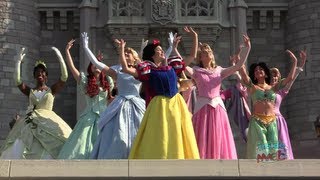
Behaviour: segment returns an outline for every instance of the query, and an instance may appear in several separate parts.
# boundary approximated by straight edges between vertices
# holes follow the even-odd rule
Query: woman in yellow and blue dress
[[[199,154],[191,120],[191,115],[183,98],[178,92],[178,81],[177,75],[185,68],[183,60],[178,60],[167,62],[167,59],[171,52],[174,38],[171,32],[169,40],[170,45],[169,50],[165,54],[160,45],[159,41],[155,40],[147,45],[143,50],[143,62],[134,67],[128,67],[127,62],[121,59],[121,64],[124,72],[132,75],[145,84],[147,97],[146,101],[148,105],[132,147],[129,157],[129,159],[199,159]],[[126,43],[122,39],[120,43],[120,48],[124,47]],[[197,48],[197,42],[196,40],[194,47]]]
[[[45,63],[41,61],[37,61],[33,71],[33,75],[36,82],[36,87],[31,88],[22,82],[20,75],[20,66],[24,56],[24,49],[21,50],[20,55],[16,62],[15,77],[16,84],[22,93],[29,97],[29,107],[26,116],[22,117],[13,127],[0,150],[1,159],[56,159],[60,150],[71,132],[71,129],[66,122],[62,119],[52,110],[55,96],[63,87],[68,77],[67,69],[60,51],[56,48],[52,47],[58,57],[60,63],[61,73],[60,79],[50,87],[46,85],[48,76],[48,72]]]

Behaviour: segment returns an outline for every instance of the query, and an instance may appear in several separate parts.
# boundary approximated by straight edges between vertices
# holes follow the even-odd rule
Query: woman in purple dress
[[[301,61],[295,72],[295,74],[294,79],[287,84],[283,89],[279,90],[276,94],[275,109],[277,124],[278,129],[278,133],[279,149],[281,152],[282,159],[290,159],[290,160],[294,159],[289,135],[288,130],[287,124],[285,119],[282,115],[280,111],[280,108],[282,101],[288,93],[293,83],[299,74],[299,73],[303,71],[303,68],[306,61],[306,51],[304,50],[305,51],[300,51],[300,57]],[[274,84],[278,83],[281,79],[281,75],[280,71],[276,68],[271,68],[272,82],[270,83]],[[291,51],[287,50],[289,54],[291,59],[295,60],[297,59],[293,53]]]

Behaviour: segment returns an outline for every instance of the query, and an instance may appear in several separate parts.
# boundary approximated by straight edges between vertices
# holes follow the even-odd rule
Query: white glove
[[[168,43],[169,41],[169,46],[165,53],[166,60],[167,59],[168,59],[172,51],[173,47],[174,36],[172,32],[169,33]]]
[[[86,32],[82,32],[84,33],[81,33],[82,40],[84,49],[86,54],[91,62],[99,69],[101,70],[105,68],[107,66],[101,62],[99,62],[95,55],[92,52],[89,48],[88,45],[89,38]]]
[[[51,47],[52,50],[54,50],[58,58],[60,64],[61,74],[61,78],[60,76],[61,81],[66,82],[68,77],[68,74],[66,65],[62,55],[60,51],[55,47]]]
[[[15,68],[14,78],[16,82],[17,87],[18,86],[22,84],[20,69],[21,64],[23,61],[24,57],[26,54],[24,53],[25,49],[26,48],[22,47],[19,54],[19,57],[16,59]]]
[[[148,42],[148,40],[145,40],[143,38],[141,43],[140,50],[140,54],[139,55],[142,60],[143,54],[143,49],[147,46]]]

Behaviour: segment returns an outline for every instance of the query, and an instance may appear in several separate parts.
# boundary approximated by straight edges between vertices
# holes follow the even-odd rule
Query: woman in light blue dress
[[[83,113],[81,114],[77,123],[67,141],[66,141],[59,154],[59,159],[89,159],[94,144],[98,135],[97,123],[101,113],[104,111],[107,105],[108,95],[111,90],[113,86],[113,82],[109,80],[108,82],[105,74],[98,69],[91,63],[89,65],[87,71],[89,75],[85,75],[83,72],[79,72],[75,67],[69,50],[73,45],[74,40],[71,40],[66,47],[66,52],[67,62],[68,66],[72,73],[74,78],[77,82],[78,86],[78,90],[82,93],[86,100],[87,105]],[[101,60],[103,55],[99,54],[98,58]]]
[[[90,157],[94,159],[127,159],[133,142],[138,130],[145,111],[145,101],[141,98],[139,94],[141,86],[141,82],[137,80],[132,76],[121,71],[121,66],[119,65],[109,67],[100,62],[98,62],[88,47],[88,37],[86,33],[82,34],[85,52],[89,57],[90,61],[103,71],[107,72],[112,71],[116,74],[116,80],[118,91],[116,98],[112,101],[101,115],[98,125],[99,130],[99,134]],[[120,51],[120,58],[125,58],[128,64],[132,66],[136,64],[140,60],[136,51],[131,48],[127,48],[124,50]]]

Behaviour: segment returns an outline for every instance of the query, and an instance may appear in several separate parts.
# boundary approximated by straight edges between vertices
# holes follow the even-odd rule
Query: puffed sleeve
[[[138,75],[137,79],[143,82],[144,81],[148,81],[150,76],[151,68],[151,64],[147,62],[141,62],[143,63],[138,63],[140,64],[136,65],[136,69],[138,73]]]
[[[175,69],[176,74],[180,74],[181,72],[185,70],[185,63],[181,57],[177,56],[172,56],[174,57],[170,57],[168,60],[168,65]]]

